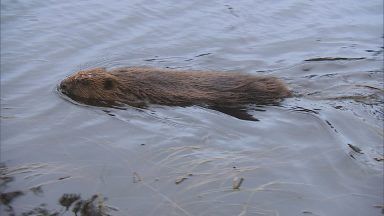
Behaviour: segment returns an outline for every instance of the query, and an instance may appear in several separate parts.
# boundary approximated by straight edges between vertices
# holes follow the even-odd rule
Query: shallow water
[[[60,209],[57,199],[64,193],[78,193],[87,198],[98,192],[109,199],[105,202],[115,207],[111,215],[380,215],[381,209],[374,206],[383,205],[383,162],[377,160],[383,157],[383,1],[229,1],[119,1],[106,3],[102,1],[72,1],[2,0],[1,6],[1,160],[8,168],[7,174],[16,178],[0,190],[4,192],[23,190],[27,195],[16,198],[11,204],[18,214],[45,202],[49,209]],[[74,104],[60,98],[55,89],[59,81],[77,70],[101,66],[109,68],[140,65],[167,68],[230,71],[277,76],[285,80],[298,96],[284,101],[281,106],[261,107],[262,111],[250,111],[260,122],[243,121],[215,111],[196,107],[181,108],[156,106],[148,110],[107,110]],[[232,179],[242,177],[244,181],[239,190],[232,190]],[[29,189],[40,185],[41,192],[34,194]],[[361,148],[361,153],[355,152],[348,144]],[[0,212],[5,214],[6,208],[0,205]]]

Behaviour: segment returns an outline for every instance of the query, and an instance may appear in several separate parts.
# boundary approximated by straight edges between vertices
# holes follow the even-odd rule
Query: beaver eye
[[[114,85],[113,80],[111,79],[106,79],[104,82],[104,89],[109,90],[113,89]]]
[[[63,90],[66,90],[67,89],[67,85],[63,84],[60,84],[60,88]]]

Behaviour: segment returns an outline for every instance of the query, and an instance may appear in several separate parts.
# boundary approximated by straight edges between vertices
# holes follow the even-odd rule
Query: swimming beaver
[[[262,105],[278,103],[281,99],[291,95],[290,91],[281,81],[274,77],[262,77],[246,74],[223,72],[181,71],[141,67],[132,67],[128,68],[120,68],[108,71],[104,68],[97,68],[80,71],[70,76],[62,81],[59,86],[59,90],[64,94],[74,100],[82,103],[96,106],[111,107],[118,107],[123,105],[127,105],[135,107],[144,108],[151,104],[155,104],[171,106],[184,106],[197,105],[206,107],[230,114],[242,119],[256,120],[244,111],[246,104],[258,104]]]

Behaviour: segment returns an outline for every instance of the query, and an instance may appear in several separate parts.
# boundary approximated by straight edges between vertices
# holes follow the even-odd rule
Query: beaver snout
[[[69,90],[68,85],[64,82],[66,81],[63,81],[59,84],[58,89],[58,90],[64,94],[68,94],[69,93],[68,90]]]
[[[60,83],[60,89],[65,91],[67,88],[66,84],[62,83]]]

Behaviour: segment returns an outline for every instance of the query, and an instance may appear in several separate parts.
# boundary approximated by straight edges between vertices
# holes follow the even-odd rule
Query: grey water
[[[57,202],[63,193],[80,194],[84,198],[101,193],[106,199],[111,215],[380,215],[383,210],[383,118],[383,4],[382,0],[362,1],[299,1],[219,0],[205,1],[143,0],[115,1],[1,0],[1,145],[0,160],[3,165],[0,192],[23,191],[24,195],[14,199],[11,204],[17,216],[44,203],[47,209],[54,209],[68,215]],[[278,106],[266,106],[249,112],[261,121],[256,122],[240,120],[217,111],[196,107],[168,107],[154,106],[145,111],[135,109],[121,110],[99,108],[70,103],[56,93],[56,85],[67,76],[79,70],[97,67],[115,68],[122,66],[146,66],[184,70],[238,71],[245,73],[276,76],[285,81],[297,96],[285,100]],[[232,185],[235,177],[245,179],[238,190],[233,190]],[[9,213],[6,206],[0,205],[0,215]],[[4,183],[5,176],[12,176],[12,181]]]

